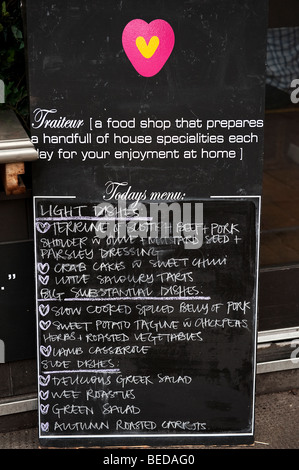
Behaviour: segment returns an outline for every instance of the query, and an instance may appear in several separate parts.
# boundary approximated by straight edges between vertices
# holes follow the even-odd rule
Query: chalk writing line
[[[78,220],[81,221],[85,220],[86,221],[152,221],[154,217],[104,217],[98,216],[100,217],[84,216],[73,216],[71,217],[39,217],[35,219],[37,222],[48,221],[54,221],[54,222]]]
[[[211,297],[197,296],[195,297],[123,297],[101,298],[68,298],[62,299],[66,302],[70,302],[74,301],[78,302],[80,301],[87,302],[85,301],[94,302],[106,302],[122,300],[123,301],[135,301],[148,300],[169,301],[173,300],[184,301],[192,300],[196,301],[211,300]],[[37,299],[38,302],[43,302],[46,300],[47,302],[56,301],[59,299],[55,298],[48,298],[46,299]]]
[[[170,434],[163,433],[151,434],[153,433],[143,434],[114,434],[114,433],[106,435],[107,434],[100,434],[92,435],[94,434],[72,435],[63,435],[51,434],[43,435],[39,434],[39,437],[43,439],[44,438],[67,439],[73,439],[82,438],[86,439],[93,438],[131,438],[133,439],[138,437],[147,438],[151,437],[156,438],[186,437],[198,437],[202,438],[217,437],[253,437],[253,432],[244,433],[240,432],[240,433],[236,432],[237,433],[184,433],[168,433]]]
[[[42,371],[42,373],[46,375],[53,374],[57,374],[61,373],[65,374],[72,373],[107,373],[111,374],[116,373],[121,373],[120,369],[80,369],[76,370],[67,370],[47,371]]]

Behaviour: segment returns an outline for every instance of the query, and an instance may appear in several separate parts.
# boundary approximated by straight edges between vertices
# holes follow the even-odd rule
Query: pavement
[[[195,452],[202,449],[262,449],[266,450],[275,449],[299,449],[299,389],[295,389],[290,391],[258,395],[256,398],[255,423],[255,441],[253,445],[243,445],[235,447],[229,446],[210,446],[156,447],[153,449],[163,449],[162,453],[179,449]],[[18,431],[4,433],[0,433],[0,450],[17,449],[42,449],[39,443],[37,427]],[[119,450],[117,447],[110,447],[110,451]],[[51,453],[51,448],[47,450]],[[133,447],[128,449],[135,449]]]

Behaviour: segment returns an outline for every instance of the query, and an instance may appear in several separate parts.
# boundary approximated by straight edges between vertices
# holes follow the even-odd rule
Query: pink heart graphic
[[[159,19],[155,20],[148,24],[144,20],[136,19],[128,23],[123,30],[122,39],[123,48],[128,58],[135,69],[139,74],[145,77],[151,77],[157,74],[162,69],[172,52],[175,41],[175,37],[173,29],[166,21]]]

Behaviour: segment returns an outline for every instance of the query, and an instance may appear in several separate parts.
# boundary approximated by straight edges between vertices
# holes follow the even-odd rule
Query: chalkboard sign
[[[253,442],[256,315],[259,229],[263,136],[263,84],[266,26],[266,2],[262,0],[194,1],[83,0],[53,4],[50,0],[27,0],[27,42],[28,46],[32,141],[39,151],[39,161],[33,164],[33,183],[35,214],[36,304],[38,331],[39,428],[42,445],[136,445]]]
[[[36,198],[37,296],[38,294],[40,368],[39,372],[41,425],[41,437],[46,438],[99,438],[100,442],[135,443],[150,438],[156,443],[163,438],[175,437],[184,443],[206,435],[246,438],[251,437],[253,413],[252,403],[254,367],[255,308],[256,244],[256,206],[253,200],[230,201],[218,200],[201,202],[205,221],[190,239],[187,226],[182,229],[182,236],[163,238],[151,237],[150,226],[153,222],[142,220],[138,216],[128,217],[128,233],[125,238],[101,237],[107,226],[107,216],[98,214],[99,205],[83,204],[71,199],[42,199]],[[144,238],[129,235],[136,225],[144,232]],[[197,244],[201,236],[205,240],[200,248],[184,247],[189,242]]]

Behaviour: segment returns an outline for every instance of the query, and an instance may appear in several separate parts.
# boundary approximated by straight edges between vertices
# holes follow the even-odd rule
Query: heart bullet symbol
[[[47,405],[43,405],[41,403],[40,407],[40,410],[43,415],[47,414],[49,410],[49,404]]]
[[[46,276],[39,275],[38,278],[41,284],[46,285],[47,285],[49,281],[49,277],[48,275]]]
[[[48,422],[46,423],[41,423],[41,430],[44,432],[48,432],[49,430],[49,424]]]
[[[51,321],[49,320],[45,322],[41,320],[39,323],[41,329],[45,331],[51,326]]]
[[[140,19],[135,19],[128,23],[123,30],[122,39],[123,48],[128,58],[135,69],[139,74],[145,77],[151,77],[159,73],[171,55],[175,41],[175,36],[172,27],[164,20],[158,19],[148,23]]]
[[[38,231],[39,232],[43,234],[47,233],[48,231],[51,227],[51,225],[47,222],[43,223],[39,222],[36,224],[36,228]]]
[[[46,347],[44,346],[40,346],[40,350],[41,354],[42,354],[47,357],[49,357],[50,356],[52,351],[52,347],[50,346]]]
[[[45,377],[43,376],[39,376],[39,384],[42,386],[47,386],[49,384],[51,376],[50,378],[50,375],[49,375]]]
[[[42,400],[47,400],[49,396],[49,391],[43,392],[44,391],[40,391],[39,395]]]
[[[41,304],[39,307],[39,313],[43,316],[47,316],[50,310],[50,306],[49,305],[45,305]]]
[[[38,263],[38,269],[41,274],[47,274],[50,268],[49,264],[48,263],[42,264],[44,263]]]

